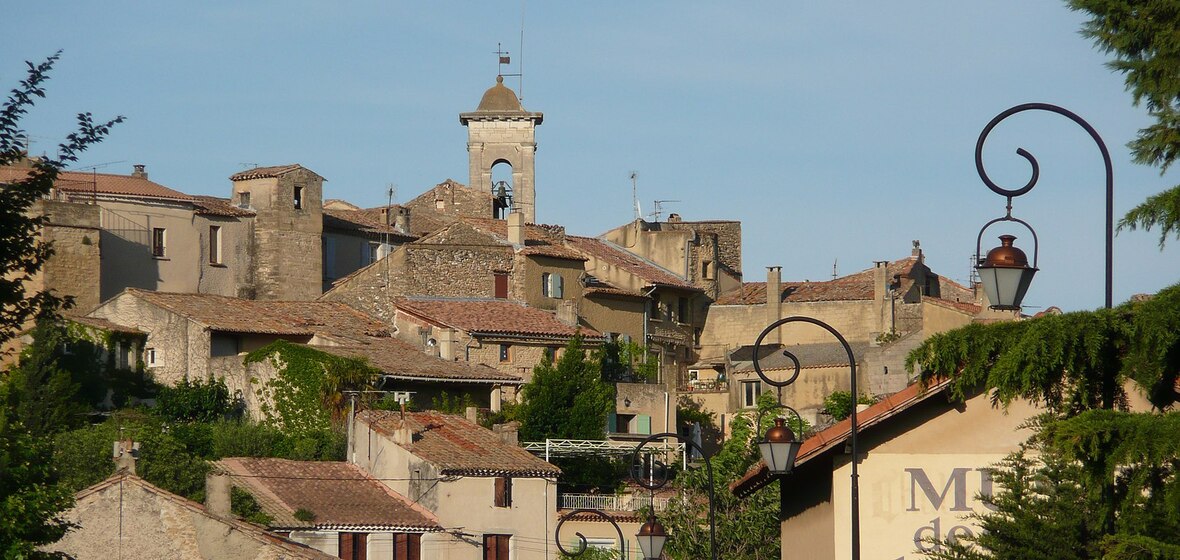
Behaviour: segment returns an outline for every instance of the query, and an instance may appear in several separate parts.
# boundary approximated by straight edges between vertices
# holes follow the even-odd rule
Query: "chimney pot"
[[[146,167],[144,164],[134,164],[133,167],[132,177],[135,177],[147,179],[149,174],[145,171]]]

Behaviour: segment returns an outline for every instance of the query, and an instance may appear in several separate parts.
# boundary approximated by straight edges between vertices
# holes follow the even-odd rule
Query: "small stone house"
[[[74,506],[64,513],[63,518],[77,526],[56,543],[44,547],[44,551],[64,553],[78,560],[121,558],[172,560],[271,560],[288,559],[329,560],[337,557],[292,541],[230,516],[227,509],[218,515],[200,504],[170,493],[147,482],[127,470],[121,470],[113,476],[76,494]]]
[[[438,519],[430,512],[376,480],[352,463],[324,461],[297,461],[273,458],[227,458],[215,462],[208,480],[206,502],[211,510],[228,506],[231,501],[231,488],[243,489],[255,500],[270,532],[345,560],[385,559],[412,560],[436,558],[441,556],[426,551],[446,539]]]
[[[539,560],[556,557],[557,551],[552,541],[556,518],[557,480],[561,470],[517,446],[511,433],[495,433],[461,417],[434,412],[400,412],[365,410],[355,415],[351,425],[347,454],[350,461],[400,494],[429,510],[449,532],[436,535],[448,539],[435,547],[443,552],[437,557],[449,560]]]

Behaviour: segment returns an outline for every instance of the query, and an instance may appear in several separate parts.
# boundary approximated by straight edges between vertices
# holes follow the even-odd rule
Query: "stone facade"
[[[97,306],[101,298],[99,284],[95,279],[95,271],[100,269],[100,225],[99,210],[98,206],[46,200],[40,200],[35,203],[30,212],[47,217],[40,234],[41,240],[52,244],[54,253],[44,264],[41,271],[25,288],[30,294],[51,288],[56,295],[73,297],[74,309],[83,313]]]
[[[476,111],[461,113],[460,122],[468,128],[469,184],[476,191],[491,193],[493,188],[492,179],[492,168],[499,164],[509,164],[512,174],[511,189],[513,209],[524,213],[526,223],[535,223],[535,155],[536,149],[535,128],[543,122],[543,114],[525,111],[514,93],[503,85],[503,77],[497,77],[497,84],[487,91]]]
[[[259,299],[280,300],[311,300],[321,295],[323,218],[322,213],[322,177],[302,167],[295,168],[279,173],[242,173],[234,176],[233,194],[234,200],[241,201],[244,194],[256,213],[253,236],[255,297]]]
[[[702,221],[686,222],[675,218],[666,222],[648,222],[640,220],[616,228],[602,235],[604,239],[681,276],[715,299],[721,295],[740,288],[742,279],[741,264],[741,224],[737,221]]]
[[[493,218],[493,197],[489,188],[485,191],[477,190],[456,182],[451,179],[447,179],[406,203],[404,206],[412,210],[411,216],[436,214],[456,218],[460,217]]]

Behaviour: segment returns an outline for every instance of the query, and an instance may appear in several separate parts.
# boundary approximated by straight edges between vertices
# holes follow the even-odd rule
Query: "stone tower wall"
[[[251,192],[251,204],[256,211],[253,240],[255,264],[255,296],[261,300],[314,300],[322,294],[322,178],[306,169],[297,169],[277,177],[266,177],[236,182],[234,188],[235,194],[247,190]],[[294,208],[296,187],[303,187],[300,208]]]
[[[512,168],[513,205],[524,214],[527,223],[535,223],[535,124],[531,118],[517,119],[498,118],[483,120],[470,120],[467,124],[469,136],[468,142],[470,186],[478,191],[491,193],[492,184],[492,167],[501,162],[507,162]]]

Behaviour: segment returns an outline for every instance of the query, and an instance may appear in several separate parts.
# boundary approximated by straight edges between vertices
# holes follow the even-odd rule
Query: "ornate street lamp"
[[[640,528],[636,535],[644,560],[655,560],[661,558],[669,535],[663,525],[656,519],[654,509],[654,499],[655,491],[665,486],[669,479],[665,466],[649,455],[646,460],[653,462],[645,466],[640,459],[645,445],[659,440],[674,439],[688,447],[688,452],[697,451],[703,458],[704,450],[692,440],[676,433],[666,432],[649,436],[639,443],[633,452],[629,477],[637,484],[650,492],[652,509],[647,520]],[[577,509],[569,512],[559,519],[554,532],[554,539],[560,552],[566,556],[575,557],[582,555],[588,548],[587,538],[581,533],[574,533],[578,538],[578,547],[574,550],[567,550],[560,541],[561,526],[577,514],[592,514],[610,523],[619,537],[620,547],[625,541],[621,529],[610,515],[595,509]],[[705,457],[708,488],[709,515],[708,519],[710,532],[709,542],[711,560],[718,560],[716,541],[716,532],[714,498],[714,481],[711,462]],[[644,471],[650,473],[648,477],[641,476]]]
[[[999,186],[988,177],[982,162],[982,151],[986,138],[999,122],[1014,114],[1031,110],[1041,110],[1060,114],[1072,120],[1086,130],[1099,147],[1105,164],[1106,186],[1106,203],[1105,308],[1111,308],[1113,301],[1112,285],[1113,269],[1113,172],[1109,153],[1103,141],[1092,126],[1075,114],[1058,106],[1042,103],[1028,103],[1015,106],[997,115],[982,130],[978,139],[975,152],[975,160],[977,171],[981,179],[989,189],[1007,198],[1006,215],[988,222],[980,231],[977,241],[976,258],[977,268],[992,309],[1017,310],[1037,268],[1037,240],[1035,231],[1025,222],[1012,217],[1012,199],[1033,190],[1039,177],[1039,166],[1035,158],[1023,148],[1017,148],[1017,153],[1031,164],[1032,174],[1027,184],[1018,189],[1005,189]],[[986,258],[980,260],[980,244],[984,229],[999,221],[1010,221],[1022,224],[1032,232],[1034,244],[1033,265],[1029,267],[1025,253],[1012,245],[1013,236],[1000,236],[1002,245],[988,252]]]
[[[802,369],[798,358],[787,350],[781,350],[782,354],[792,362],[795,370],[790,377],[781,381],[772,379],[764,373],[759,362],[761,346],[765,337],[784,325],[797,322],[813,324],[826,330],[837,339],[845,351],[849,362],[851,391],[853,396],[853,404],[850,416],[851,428],[850,441],[852,458],[851,465],[851,560],[860,560],[859,502],[858,465],[859,460],[857,411],[855,403],[857,396],[856,361],[850,346],[842,334],[823,321],[809,317],[793,316],[776,321],[762,331],[754,344],[754,369],[763,382],[777,388],[778,404],[774,410],[789,410],[801,424],[801,418],[796,410],[782,403],[782,388],[791,384],[798,378]],[[775,417],[775,424],[758,443],[761,454],[771,474],[780,476],[792,472],[797,454],[802,444],[786,425],[783,416]],[[759,414],[757,426],[760,434],[763,413]]]

